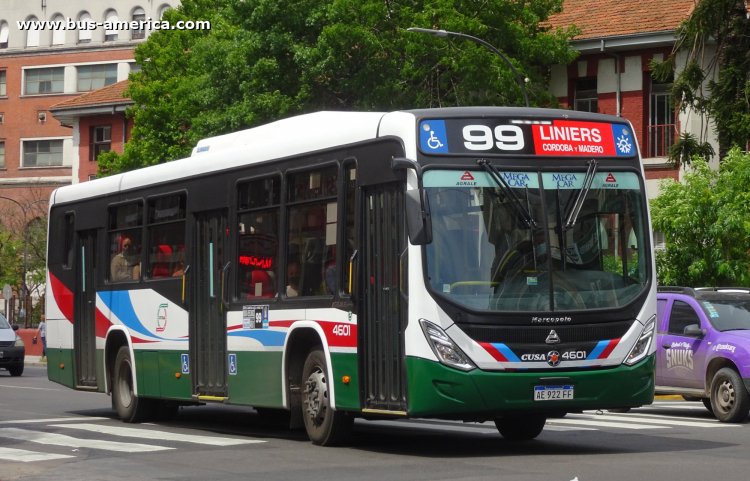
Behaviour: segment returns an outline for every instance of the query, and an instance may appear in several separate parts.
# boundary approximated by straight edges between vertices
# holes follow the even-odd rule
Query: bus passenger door
[[[75,362],[76,386],[84,388],[97,388],[96,361],[96,334],[95,329],[96,287],[95,282],[97,235],[96,230],[87,230],[78,232],[78,258],[76,264],[76,297],[74,307],[74,321],[73,326]]]
[[[199,397],[210,398],[225,398],[227,394],[227,355],[225,309],[224,303],[225,289],[228,237],[227,214],[225,210],[197,213],[194,218],[194,246],[189,279],[190,285],[189,334],[190,365],[193,382],[193,393]]]
[[[407,405],[405,354],[404,336],[406,327],[407,302],[403,294],[401,263],[405,259],[406,241],[404,211],[404,183],[396,182],[364,187],[362,199],[363,225],[360,289],[359,349],[362,362],[364,410],[383,411],[405,413]]]

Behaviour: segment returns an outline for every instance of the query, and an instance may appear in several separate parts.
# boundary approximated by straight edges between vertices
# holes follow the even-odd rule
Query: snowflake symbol
[[[631,149],[632,149],[632,145],[629,141],[625,135],[622,136],[617,138],[617,147],[619,151],[626,154],[630,153]]]

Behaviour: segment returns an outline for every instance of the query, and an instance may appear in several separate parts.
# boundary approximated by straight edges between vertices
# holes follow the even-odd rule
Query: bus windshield
[[[472,310],[523,311],[527,312],[614,308],[630,303],[647,287],[649,279],[649,242],[641,186],[637,173],[599,169],[595,172],[499,171],[505,182],[498,182],[487,171],[428,170],[424,175],[424,184],[432,215],[433,241],[426,246],[426,274],[433,293]],[[523,218],[522,212],[528,212],[533,222]]]

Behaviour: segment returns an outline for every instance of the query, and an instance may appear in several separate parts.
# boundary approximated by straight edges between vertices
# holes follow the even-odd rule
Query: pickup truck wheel
[[[717,419],[722,422],[739,422],[745,419],[748,415],[748,411],[750,408],[750,397],[738,373],[732,369],[728,368],[722,368],[715,375],[711,383],[710,398],[710,404]]]

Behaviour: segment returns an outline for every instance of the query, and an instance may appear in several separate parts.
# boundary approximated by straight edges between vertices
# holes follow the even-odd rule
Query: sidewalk
[[[28,366],[30,365],[35,366],[47,366],[47,361],[46,356],[43,361],[41,357],[42,356],[34,355],[26,355],[24,359],[24,364]]]

